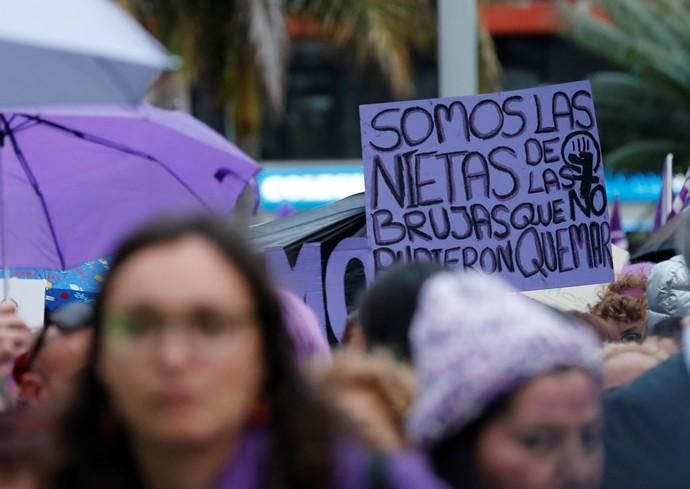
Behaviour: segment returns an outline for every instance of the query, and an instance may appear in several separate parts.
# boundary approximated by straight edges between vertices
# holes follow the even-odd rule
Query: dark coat
[[[632,383],[609,394],[605,401],[605,411],[606,421],[604,437],[606,450],[606,468],[603,489],[690,489],[690,375],[682,355],[678,354],[642,376]]]

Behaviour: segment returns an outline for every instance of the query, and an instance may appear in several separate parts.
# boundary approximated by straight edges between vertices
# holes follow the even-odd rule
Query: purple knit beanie
[[[281,289],[277,291],[282,308],[283,316],[287,330],[293,341],[297,358],[300,363],[305,363],[316,359],[328,361],[331,357],[331,352],[327,341],[316,314],[301,300],[293,293]]]
[[[479,417],[488,404],[500,396],[511,392],[530,379],[560,367],[579,367],[590,373],[599,382],[601,378],[600,346],[594,335],[585,328],[570,322],[535,302],[526,298],[495,277],[465,272],[445,272],[431,278],[421,292],[411,331],[411,338],[414,361],[418,376],[419,394],[408,421],[408,431],[412,441],[425,448],[458,431]]]

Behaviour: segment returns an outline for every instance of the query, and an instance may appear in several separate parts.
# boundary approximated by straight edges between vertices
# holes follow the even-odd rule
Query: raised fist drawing
[[[592,186],[600,181],[599,177],[595,175],[595,171],[599,168],[595,167],[595,158],[598,160],[598,150],[589,135],[581,135],[571,141],[569,147],[563,147],[566,154],[565,164],[575,173],[574,180],[580,181],[580,196],[584,199],[590,197]],[[598,167],[598,161],[596,165]]]

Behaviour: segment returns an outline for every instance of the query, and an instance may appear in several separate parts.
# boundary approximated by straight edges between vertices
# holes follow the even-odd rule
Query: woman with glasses
[[[66,305],[46,316],[45,326],[39,332],[30,350],[16,361],[13,376],[19,388],[21,403],[35,407],[40,406],[54,409],[67,402],[73,397],[75,384],[79,373],[85,364],[91,340],[91,323],[92,309],[88,304],[77,302]]]
[[[282,318],[280,302],[241,239],[221,222],[204,218],[162,221],[141,230],[120,247],[95,309],[93,347],[77,401],[63,425],[66,457],[54,480],[56,488],[241,489],[282,488],[286,489],[371,488],[370,479],[385,480],[384,487],[432,489],[439,486],[419,460],[411,454],[384,461],[361,450],[346,439],[330,409],[317,398],[300,375]]]

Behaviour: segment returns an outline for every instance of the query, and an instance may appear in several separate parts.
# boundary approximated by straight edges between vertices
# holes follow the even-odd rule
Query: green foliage
[[[211,91],[222,104],[231,99],[242,100],[243,71],[251,70],[254,78],[260,83],[269,105],[278,113],[282,110],[289,39],[287,31],[287,13],[309,15],[319,23],[325,36],[344,48],[353,50],[361,62],[374,62],[379,66],[397,95],[407,95],[412,89],[411,51],[429,41],[435,25],[432,15],[431,0],[270,0],[118,0],[174,51],[181,54],[186,72],[192,81]]]
[[[690,0],[592,0],[592,4],[605,12],[607,19],[562,1],[562,11],[567,22],[566,35],[579,45],[607,59],[621,68],[621,72],[596,73],[591,78],[602,139],[607,152],[607,164],[613,169],[627,171],[657,171],[666,153],[674,151],[679,169],[684,171],[690,159],[690,144],[687,139],[690,129]]]

